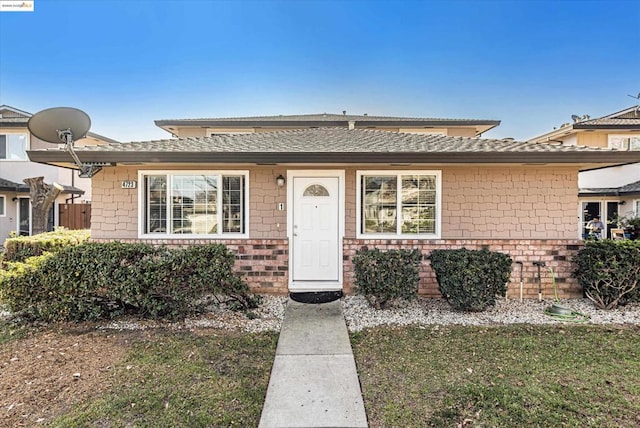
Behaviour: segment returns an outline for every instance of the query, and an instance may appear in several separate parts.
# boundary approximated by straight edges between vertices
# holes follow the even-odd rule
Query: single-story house
[[[571,258],[583,244],[576,232],[579,227],[577,176],[581,169],[640,160],[640,152],[624,152],[613,149],[477,138],[499,121],[375,117],[366,115],[318,115],[166,120],[155,122],[178,138],[163,140],[77,147],[78,157],[85,163],[104,166],[93,178],[92,240],[100,242],[113,240],[180,246],[221,241],[236,253],[238,267],[254,291],[267,292],[353,290],[352,258],[362,247],[387,249],[418,248],[426,255],[436,248],[485,248],[503,252],[524,263],[525,297],[537,296],[536,261],[543,261],[554,270],[560,293],[566,297],[583,294],[571,275]],[[29,151],[31,161],[66,167],[75,167],[68,153],[58,150]],[[429,296],[439,296],[434,274],[425,259],[421,272],[420,293]],[[516,293],[520,274],[515,264],[510,294]],[[549,272],[542,271],[547,294],[552,292]]]

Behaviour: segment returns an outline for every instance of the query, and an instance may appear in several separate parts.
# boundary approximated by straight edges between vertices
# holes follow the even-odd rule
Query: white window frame
[[[359,239],[440,239],[441,235],[442,217],[442,174],[441,170],[356,170],[356,237]],[[395,234],[387,233],[362,233],[362,176],[392,176],[397,175],[397,191],[396,195],[401,195],[401,188],[402,184],[401,179],[401,175],[434,175],[436,178],[436,206],[435,233],[431,234],[424,233],[418,234],[409,234],[401,232],[401,220],[397,218],[396,221],[397,232]],[[397,205],[396,212],[397,217],[401,215],[401,205]]]
[[[633,202],[634,214],[637,218],[638,217],[640,216],[640,199],[634,199]]]
[[[250,188],[249,181],[250,175],[248,170],[140,170],[138,173],[138,194],[138,237],[146,239],[179,239],[183,240],[202,239],[248,239],[250,226],[250,213],[249,196]],[[220,179],[224,176],[244,176],[244,233],[239,233],[223,232],[221,227],[218,228],[219,232],[215,234],[178,234],[166,232],[167,233],[145,233],[145,206],[146,202],[145,187],[145,177],[153,175],[167,175],[167,189],[170,189],[172,184],[171,176],[195,175],[217,175]],[[171,206],[169,199],[171,193],[167,190],[167,225],[169,230],[172,220],[172,210],[168,208]],[[222,225],[222,209],[217,209],[217,224]],[[222,202],[222,186],[218,185],[218,201]]]
[[[619,143],[623,146],[621,147],[614,147],[620,150],[629,150],[636,151],[640,150],[639,145],[634,148],[631,147],[631,139],[640,141],[640,134],[609,134],[607,137],[607,142],[608,148],[614,148],[613,140],[623,140]]]
[[[6,195],[0,195],[0,217],[6,217],[7,206],[6,201],[7,200]]]
[[[30,150],[30,132],[10,131],[3,130],[0,135],[24,135],[26,139],[25,158],[23,159],[12,159],[0,158],[0,162],[29,162],[29,158],[26,151]]]

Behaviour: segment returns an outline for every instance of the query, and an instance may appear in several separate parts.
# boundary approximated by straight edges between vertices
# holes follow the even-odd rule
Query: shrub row
[[[497,296],[505,296],[511,268],[512,259],[507,255],[486,250],[475,251],[464,249],[456,250],[434,250],[429,257],[437,279],[440,292],[454,309],[468,311],[482,311],[495,304]],[[363,294],[372,305],[379,309],[384,307],[393,299],[412,299],[417,296],[419,279],[419,266],[423,256],[418,250],[392,250],[384,252],[378,249],[357,251],[353,258],[356,290],[359,294]]]
[[[3,299],[12,312],[31,319],[49,321],[72,320],[94,320],[115,317],[126,313],[151,318],[179,318],[201,311],[207,304],[206,296],[223,296],[243,308],[255,307],[256,303],[249,293],[249,288],[239,275],[233,272],[234,256],[224,245],[216,244],[189,247],[182,249],[170,249],[142,244],[112,243],[88,243],[62,249],[54,255],[48,254],[29,259],[24,263],[9,263],[6,271],[0,275],[0,290]]]
[[[582,287],[586,296],[600,309],[613,309],[619,305],[623,305],[633,301],[640,302],[640,241],[622,240],[602,240],[587,242],[584,248],[580,250],[574,260],[575,266],[574,276]]]
[[[8,262],[23,262],[29,257],[41,255],[46,252],[56,252],[66,247],[80,244],[86,241],[90,238],[90,232],[87,230],[70,230],[60,227],[54,231],[30,236],[19,236],[6,239],[4,243],[4,260]]]

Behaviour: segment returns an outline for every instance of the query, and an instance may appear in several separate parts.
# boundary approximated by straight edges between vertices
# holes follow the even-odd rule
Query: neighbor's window
[[[440,171],[398,171],[388,171],[368,172],[358,172],[359,188],[359,234],[376,236],[389,235],[437,237],[440,229],[439,225]]]
[[[625,150],[640,151],[640,135],[608,135],[608,144],[609,148],[621,150]]]
[[[196,173],[179,171],[170,173],[142,173],[143,210],[142,234],[177,235],[203,235],[216,236],[231,234],[241,235],[246,233],[246,217],[247,173],[242,171],[225,173],[210,172]]]
[[[2,217],[6,215],[6,197],[2,195],[0,195],[0,217]]]
[[[11,133],[9,134],[0,134],[0,160],[29,160],[26,153],[27,147],[27,134]]]

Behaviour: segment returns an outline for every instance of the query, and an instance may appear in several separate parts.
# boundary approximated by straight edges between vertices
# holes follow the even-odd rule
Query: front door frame
[[[342,290],[343,284],[343,242],[345,231],[345,170],[340,170],[315,169],[313,170],[287,170],[287,235],[289,243],[289,290],[294,292],[315,291],[331,291]],[[319,284],[299,281],[294,281],[293,262],[294,253],[291,247],[293,240],[293,225],[295,204],[293,190],[294,177],[333,177],[338,178],[338,187],[339,191],[338,200],[338,276],[338,280],[334,282],[328,282]]]

